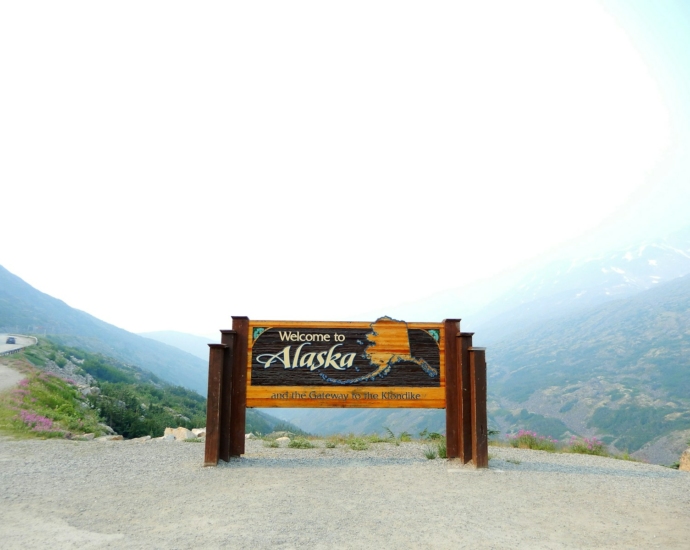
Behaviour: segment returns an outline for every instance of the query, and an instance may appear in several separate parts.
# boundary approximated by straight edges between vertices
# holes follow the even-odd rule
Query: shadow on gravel
[[[556,473],[568,475],[576,475],[580,476],[584,475],[618,477],[637,478],[676,478],[679,474],[675,470],[659,467],[652,470],[611,466],[612,467],[605,467],[565,464],[561,463],[557,464],[553,463],[540,462],[522,461],[518,464],[505,460],[496,458],[492,458],[490,462],[490,469],[498,469],[506,471]]]
[[[229,468],[243,467],[248,468],[282,468],[286,469],[299,468],[362,468],[418,465],[432,463],[426,459],[404,458],[378,458],[374,457],[349,459],[345,458],[323,457],[276,458],[268,457],[243,457],[231,459],[229,464],[219,460],[218,467]]]

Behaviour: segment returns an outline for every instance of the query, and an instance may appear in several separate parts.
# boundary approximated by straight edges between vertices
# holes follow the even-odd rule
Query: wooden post
[[[222,390],[223,367],[223,363],[226,346],[222,344],[209,344],[209,364],[206,429],[204,466],[217,466],[219,456],[220,442],[221,388]]]
[[[472,434],[471,383],[469,355],[469,350],[472,345],[472,337],[474,333],[461,332],[458,337],[458,353],[460,365],[459,367],[458,382],[460,399],[459,424],[459,439],[460,443],[459,456],[460,460],[464,464],[468,463],[472,458]]]
[[[488,468],[488,446],[487,413],[486,409],[487,401],[487,378],[485,354],[485,348],[471,347],[469,351],[472,405],[472,458],[475,468]]]
[[[447,455],[448,459],[454,459],[460,457],[460,409],[459,372],[458,366],[459,362],[457,341],[460,328],[460,319],[447,319],[443,321],[445,336],[445,358],[446,380],[446,435]]]
[[[233,329],[236,333],[232,367],[232,390],[230,424],[230,456],[237,457],[244,453],[245,449],[246,399],[247,381],[247,364],[249,321],[248,317],[233,316]]]
[[[232,373],[236,335],[235,330],[221,330],[221,343],[227,346],[224,354],[223,371],[223,380],[221,394],[220,436],[220,445],[219,458],[224,461],[228,462],[230,457],[230,436],[232,392]]]

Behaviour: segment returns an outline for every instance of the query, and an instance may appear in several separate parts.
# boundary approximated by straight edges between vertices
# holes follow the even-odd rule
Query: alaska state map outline
[[[377,367],[374,372],[352,379],[334,379],[323,373],[319,373],[320,377],[325,381],[333,384],[348,385],[386,377],[395,365],[402,362],[408,362],[418,365],[431,378],[438,376],[439,371],[430,365],[423,359],[414,357],[411,352],[407,322],[395,320],[388,317],[382,317],[370,325],[373,332],[366,333],[366,337],[370,344],[362,355],[371,362],[370,364]]]

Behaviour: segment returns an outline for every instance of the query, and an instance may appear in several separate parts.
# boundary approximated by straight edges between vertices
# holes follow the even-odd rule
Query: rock
[[[285,437],[294,436],[295,434],[291,432],[287,431],[279,431],[275,432],[275,431],[268,434],[267,433],[266,438],[273,439],[281,437]]]
[[[173,435],[174,429],[175,428],[166,427],[164,433],[164,437],[169,435]]]
[[[249,434],[245,434],[245,439],[255,439],[255,435],[252,433],[247,433]]]
[[[170,434],[168,434],[158,438],[156,438],[156,440],[169,442],[171,441],[175,441],[175,439],[174,435]]]
[[[151,440],[151,436],[150,435],[146,435],[141,437],[132,439],[131,441],[142,442],[146,441]]]
[[[111,435],[115,435],[115,431],[109,426],[105,424],[99,424],[98,426],[101,428],[107,433]]]
[[[206,429],[205,427],[203,428],[198,428],[192,429],[192,433],[198,438],[204,438],[206,435]]]
[[[95,441],[120,441],[124,439],[122,435],[105,435],[107,436],[103,436],[96,438],[95,437]]]
[[[290,442],[290,438],[288,437],[280,437],[274,440],[279,444],[282,443],[288,443]]]
[[[92,440],[94,439],[95,435],[94,433],[88,433],[82,435],[81,438],[85,440]]]
[[[680,458],[679,465],[679,470],[686,471],[690,472],[690,448],[687,448],[682,454]]]
[[[196,438],[196,435],[192,431],[187,429],[188,428],[180,427],[175,429],[172,433],[177,441],[179,441]]]

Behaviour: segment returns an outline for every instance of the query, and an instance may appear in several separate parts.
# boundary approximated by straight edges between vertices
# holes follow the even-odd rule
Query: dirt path
[[[3,364],[0,364],[0,393],[13,387],[21,380],[25,377],[25,376],[13,369]]]
[[[3,548],[362,548],[549,548],[686,548],[690,537],[690,474],[656,466],[581,455],[560,455],[514,449],[492,448],[491,468],[486,472],[452,468],[445,461],[424,459],[422,444],[373,444],[370,450],[358,452],[347,449],[268,449],[260,442],[248,442],[246,457],[215,468],[202,468],[203,445],[198,443],[132,442],[12,441],[0,438],[0,538]]]

